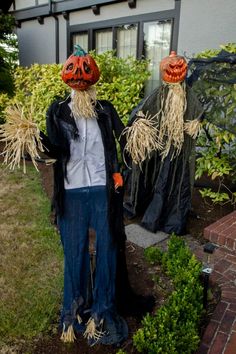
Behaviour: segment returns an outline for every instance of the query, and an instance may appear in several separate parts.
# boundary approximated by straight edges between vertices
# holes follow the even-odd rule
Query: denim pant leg
[[[65,212],[63,217],[59,218],[59,227],[64,253],[64,292],[62,318],[62,321],[66,321],[72,323],[75,319],[78,307],[86,298],[88,286],[89,272],[89,262],[88,239],[88,211],[86,206],[87,200],[87,193],[82,189],[68,190],[65,191]]]
[[[99,319],[108,311],[114,310],[115,300],[115,288],[116,266],[116,247],[112,239],[109,228],[108,215],[107,194],[106,187],[101,186],[91,188],[91,197],[93,201],[91,212],[91,227],[93,227],[96,233],[96,264],[93,294],[92,317]]]

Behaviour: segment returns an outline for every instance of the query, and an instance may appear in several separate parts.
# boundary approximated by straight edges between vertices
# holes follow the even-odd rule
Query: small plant
[[[172,235],[168,243],[168,248],[167,252],[156,251],[156,247],[152,247],[146,251],[146,257],[152,263],[161,262],[166,272],[172,279],[175,289],[169,297],[166,303],[158,310],[154,316],[148,315],[143,319],[142,324],[143,327],[139,329],[133,337],[134,345],[138,351],[142,353],[155,354],[159,353],[164,354],[191,354],[196,350],[199,342],[199,326],[203,311],[202,299],[203,289],[200,281],[201,265],[191,253],[191,252],[186,246],[182,238]]]

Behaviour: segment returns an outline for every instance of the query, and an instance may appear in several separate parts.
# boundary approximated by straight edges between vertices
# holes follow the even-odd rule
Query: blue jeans
[[[63,216],[59,218],[59,227],[64,253],[64,293],[62,317],[62,322],[69,324],[75,324],[76,320],[76,315],[83,317],[83,312],[88,294],[90,271],[89,240],[89,228],[95,229],[96,235],[96,265],[94,279],[94,286],[92,294],[92,299],[91,316],[99,319],[104,317],[107,312],[114,312],[115,296],[116,258],[116,247],[112,239],[109,228],[108,219],[108,207],[106,186],[96,186],[67,190],[65,191],[64,210]]]

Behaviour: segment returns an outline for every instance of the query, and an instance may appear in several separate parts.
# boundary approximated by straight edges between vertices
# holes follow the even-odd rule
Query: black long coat
[[[183,146],[179,155],[172,160],[172,149],[163,161],[158,151],[154,151],[150,157],[144,161],[141,170],[138,165],[132,164],[132,170],[128,170],[127,195],[128,195],[124,207],[131,217],[142,215],[141,225],[145,228],[152,232],[159,230],[169,233],[182,234],[186,232],[185,228],[188,214],[191,207],[191,197],[194,169],[194,141],[189,135],[185,133]],[[136,118],[136,114],[140,110],[145,114],[147,113],[154,117],[159,111],[161,106],[161,100],[163,96],[167,95],[168,87],[164,85],[156,89],[132,112],[129,124],[130,126]],[[201,120],[203,110],[196,96],[187,85],[186,92],[187,108],[183,118],[184,122],[196,119]]]
[[[118,161],[115,137],[119,140],[122,151],[125,145],[125,137],[121,136],[124,126],[111,102],[99,100],[96,105],[97,119],[101,134],[104,147],[107,182],[108,204],[109,202],[108,215],[111,233],[114,241],[117,245],[117,263],[116,286],[116,292],[117,306],[120,313],[127,314],[142,313],[147,307],[143,301],[142,297],[136,296],[129,283],[125,252],[125,244],[126,238],[123,220],[123,188],[117,193],[114,188],[114,184],[112,174],[119,171],[119,165]],[[70,158],[70,143],[71,139],[75,139],[80,134],[68,104],[71,100],[70,96],[64,101],[55,101],[49,108],[47,114],[47,136],[41,132],[42,143],[46,148],[45,153],[50,157],[56,159],[54,166],[54,188],[53,205],[57,214],[62,216],[63,212],[64,178],[66,178],[66,165]]]

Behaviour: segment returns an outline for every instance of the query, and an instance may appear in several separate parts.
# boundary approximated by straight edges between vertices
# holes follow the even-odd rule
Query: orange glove
[[[123,186],[123,178],[121,174],[119,173],[113,173],[112,177],[113,177],[114,182],[115,190],[118,188]]]

